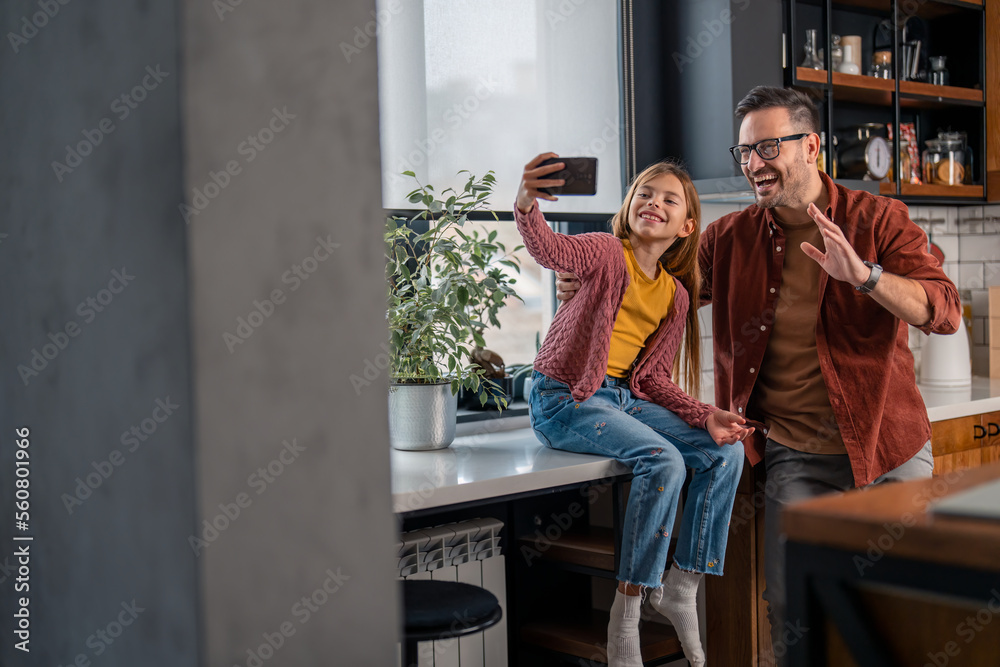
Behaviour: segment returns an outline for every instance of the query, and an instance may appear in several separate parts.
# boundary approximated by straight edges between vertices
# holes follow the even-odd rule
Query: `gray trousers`
[[[777,665],[782,665],[789,646],[795,643],[803,632],[794,619],[786,619],[785,566],[784,535],[780,533],[781,512],[787,504],[853,488],[853,477],[847,455],[825,455],[802,452],[787,447],[769,439],[766,443],[765,462],[767,481],[765,487],[765,565],[766,588],[762,596],[768,605],[768,615],[771,625],[772,644]],[[930,440],[911,459],[876,479],[871,485],[932,477],[933,459]]]

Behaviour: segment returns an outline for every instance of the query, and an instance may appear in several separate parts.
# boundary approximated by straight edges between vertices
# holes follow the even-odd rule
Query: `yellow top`
[[[674,278],[659,264],[656,279],[648,278],[638,265],[629,241],[622,239],[627,268],[631,279],[616,318],[611,338],[607,374],[618,379],[627,377],[635,360],[644,347],[647,340],[665,318],[671,309],[676,289]]]

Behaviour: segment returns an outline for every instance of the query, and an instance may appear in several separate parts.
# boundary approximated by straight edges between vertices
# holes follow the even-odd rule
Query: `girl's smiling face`
[[[689,236],[695,228],[695,220],[688,216],[688,206],[680,180],[672,174],[664,173],[651,178],[636,189],[629,207],[629,223],[633,235],[640,241],[651,242],[673,241],[677,238]]]

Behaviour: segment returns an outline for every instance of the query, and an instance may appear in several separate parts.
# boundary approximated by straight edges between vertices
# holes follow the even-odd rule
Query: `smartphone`
[[[561,170],[548,175],[544,178],[551,179],[565,179],[565,185],[545,188],[538,188],[540,192],[553,195],[596,195],[597,163],[597,158],[591,157],[560,157],[546,159],[538,166],[544,166],[556,163],[564,163],[565,167]]]
[[[769,431],[767,427],[764,423],[754,420],[748,418],[744,418],[746,423],[741,426],[748,427],[753,427],[759,432],[765,434]]]

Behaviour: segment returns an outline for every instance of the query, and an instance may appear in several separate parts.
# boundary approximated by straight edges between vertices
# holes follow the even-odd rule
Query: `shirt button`
[[[767,326],[763,325],[760,327],[761,331],[765,331]]]
[[[772,287],[772,288],[769,289],[770,293],[775,293],[776,289]]]
[[[749,371],[752,375],[755,371],[755,368],[751,368],[750,367]]]
[[[782,249],[782,247],[781,246],[777,246],[776,249],[776,251],[780,252]]]
[[[742,407],[738,407],[738,413],[742,413],[743,412],[743,408]]]

